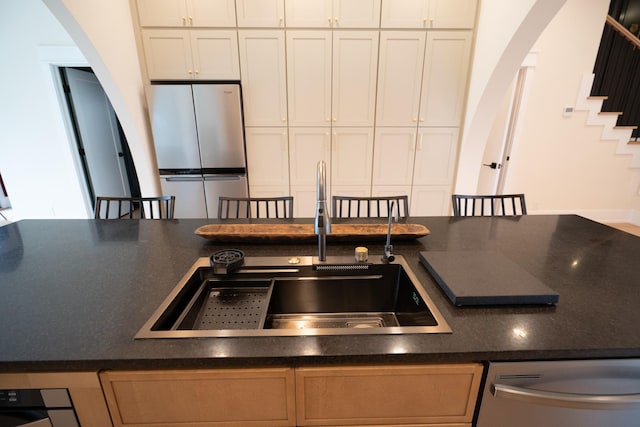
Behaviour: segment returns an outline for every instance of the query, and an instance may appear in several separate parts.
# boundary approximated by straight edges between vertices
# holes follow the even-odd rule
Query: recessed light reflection
[[[519,327],[517,327],[512,330],[512,331],[515,337],[519,338],[520,339],[526,339],[528,334],[527,333],[526,329]]]
[[[573,261],[571,265],[572,268],[576,268],[579,264],[579,259],[578,261],[577,259]]]

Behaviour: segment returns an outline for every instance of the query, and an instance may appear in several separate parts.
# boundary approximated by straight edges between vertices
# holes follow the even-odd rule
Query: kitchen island
[[[470,361],[640,357],[640,270],[636,254],[640,253],[640,238],[577,216],[528,216],[509,218],[467,218],[439,217],[411,218],[412,222],[426,225],[431,234],[416,240],[394,242],[395,253],[403,255],[451,327],[453,334],[283,337],[164,340],[136,340],[132,338],[197,258],[231,247],[242,249],[247,256],[317,255],[317,246],[312,243],[261,244],[212,242],[193,234],[206,220],[137,221],[71,220],[25,220],[0,228],[0,322],[3,326],[0,350],[0,370],[6,372],[29,371],[248,366],[353,363],[465,362]],[[498,250],[561,295],[557,306],[506,306],[460,308],[453,306],[417,259],[421,250]],[[328,243],[328,255],[352,255],[357,243]],[[365,242],[371,254],[381,254],[384,241]]]
[[[344,366],[366,377],[373,367],[396,367],[403,378],[439,378],[432,369],[445,369],[448,375],[474,379],[470,390],[478,390],[480,362],[501,361],[615,358],[640,357],[640,299],[639,238],[575,215],[547,216],[532,215],[519,217],[435,217],[411,218],[411,222],[425,225],[431,233],[419,239],[393,242],[396,254],[403,256],[452,329],[450,334],[238,337],[134,340],[134,336],[199,256],[204,258],[221,249],[239,248],[248,256],[317,256],[317,245],[311,242],[263,243],[226,243],[207,240],[193,233],[199,226],[213,222],[205,220],[25,220],[0,228],[0,322],[3,326],[0,350],[0,370],[5,374],[104,372],[102,378],[113,419],[115,402],[113,385],[128,381],[126,371],[141,372],[131,380],[138,386],[161,381],[152,372],[177,372],[189,391],[195,374],[200,379],[212,375],[218,382],[221,372],[258,371],[258,387],[280,375],[288,386],[285,401],[287,425],[296,417],[291,392],[300,393],[305,380],[312,384],[328,371],[333,379],[344,377]],[[492,250],[499,252],[561,295],[556,306],[519,306],[455,307],[418,260],[420,251]],[[355,246],[366,245],[372,257],[382,253],[384,239],[356,243],[328,241],[327,255],[353,256]],[[297,409],[298,424],[327,422],[313,417],[313,408]],[[464,423],[470,421],[476,394],[466,404]],[[304,402],[304,395],[297,394],[296,402]],[[446,418],[428,418],[437,424]],[[99,401],[99,384],[94,396]],[[371,423],[378,420],[362,418]]]

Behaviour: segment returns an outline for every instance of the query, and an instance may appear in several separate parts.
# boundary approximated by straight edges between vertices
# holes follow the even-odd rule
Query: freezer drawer
[[[207,218],[207,213],[204,189],[204,182],[201,175],[191,175],[177,176],[161,176],[161,185],[163,194],[176,196],[174,218]]]
[[[640,419],[640,359],[621,360],[567,361],[541,362],[492,363],[489,368],[477,421],[477,427],[505,427],[509,426],[528,427],[605,426],[609,427],[636,426]]]
[[[218,199],[220,196],[233,197],[248,197],[248,185],[246,176],[242,175],[204,175],[204,185],[206,197],[206,202],[209,218],[217,218]]]

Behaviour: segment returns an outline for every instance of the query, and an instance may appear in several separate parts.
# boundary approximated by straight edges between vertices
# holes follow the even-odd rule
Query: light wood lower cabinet
[[[71,398],[79,422],[82,427],[108,427],[112,426],[108,410],[104,398],[97,372],[61,372],[59,373],[28,373],[0,374],[0,389],[67,389]]]
[[[104,371],[100,376],[114,426],[126,426],[165,427],[187,424],[191,427],[218,426],[295,426],[294,377],[293,368],[267,368],[261,369],[187,370],[159,371]]]
[[[483,369],[481,364],[451,364],[447,365],[421,365],[316,367],[154,371],[104,371],[100,376],[114,425],[133,427],[166,427],[187,424],[191,427],[218,426],[348,426],[382,425],[470,427]]]
[[[481,364],[454,364],[448,365],[383,366],[301,368],[296,370],[296,388],[297,422],[299,426],[373,425],[462,426],[471,424],[482,372]]]

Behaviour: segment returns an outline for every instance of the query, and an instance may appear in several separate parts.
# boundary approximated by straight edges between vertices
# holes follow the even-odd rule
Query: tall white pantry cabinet
[[[329,195],[410,195],[410,215],[449,215],[459,136],[467,84],[477,0],[234,0],[132,0],[138,14],[139,32],[148,80],[241,80],[245,117],[250,194],[256,196],[294,195],[295,216],[311,217],[315,208],[316,161],[323,160],[328,164]]]

